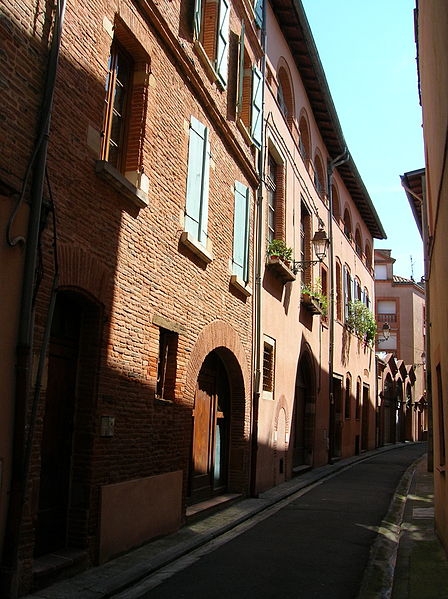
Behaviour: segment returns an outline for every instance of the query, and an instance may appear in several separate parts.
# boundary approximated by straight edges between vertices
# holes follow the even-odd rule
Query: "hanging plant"
[[[348,303],[348,312],[347,325],[360,337],[364,339],[367,344],[372,345],[376,335],[377,327],[374,315],[361,300],[355,300]]]
[[[328,299],[326,295],[322,292],[322,288],[321,279],[317,278],[313,284],[302,284],[301,291],[302,295],[308,295],[319,303],[323,316],[327,316],[328,306]]]

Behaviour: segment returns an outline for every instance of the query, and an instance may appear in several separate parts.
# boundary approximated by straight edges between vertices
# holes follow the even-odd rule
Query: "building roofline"
[[[316,45],[301,0],[271,0],[271,6],[290,49],[304,86],[318,127],[328,152],[332,158],[339,156],[346,150],[347,146]],[[348,161],[337,167],[339,173],[372,236],[377,239],[387,239],[386,234],[369,194],[351,155]]]

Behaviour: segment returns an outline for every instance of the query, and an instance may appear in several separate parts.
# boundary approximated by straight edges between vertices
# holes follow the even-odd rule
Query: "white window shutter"
[[[234,207],[234,220],[233,243],[233,272],[246,283],[248,280],[248,249],[249,227],[249,189],[244,185],[237,181],[235,184]]]
[[[257,147],[261,147],[262,137],[262,103],[263,81],[262,73],[257,67],[253,67],[252,88],[252,100],[251,123],[251,136],[253,141]]]
[[[217,36],[216,67],[216,71],[221,82],[225,85],[227,84],[228,66],[229,33],[230,7],[229,0],[220,0],[219,5],[219,16]]]
[[[210,160],[210,153],[208,137],[208,129],[196,119],[192,116],[190,127],[186,202],[185,225],[185,230],[189,232],[194,238],[205,244],[207,229],[208,207],[209,168]]]
[[[193,31],[194,35],[194,39],[199,40],[200,38],[202,23],[202,0],[195,0],[194,10]]]

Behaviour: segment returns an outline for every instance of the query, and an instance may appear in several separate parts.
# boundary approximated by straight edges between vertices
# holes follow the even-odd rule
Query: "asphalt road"
[[[268,518],[259,520],[250,528],[214,549],[185,558],[176,565],[166,568],[162,576],[154,574],[154,583],[162,582],[140,596],[152,599],[206,599],[243,598],[258,599],[348,599],[357,598],[365,567],[368,561],[370,547],[376,536],[377,529],[387,511],[397,485],[408,466],[425,452],[424,445],[410,445],[378,454],[355,464],[332,478],[324,480]]]

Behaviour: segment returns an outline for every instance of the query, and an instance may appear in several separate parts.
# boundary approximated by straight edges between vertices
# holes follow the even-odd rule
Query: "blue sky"
[[[302,0],[315,41],[347,144],[373,202],[387,235],[387,240],[375,241],[375,248],[391,249],[395,259],[394,274],[419,280],[424,273],[422,243],[405,192],[401,186],[400,174],[424,167],[423,139],[421,124],[421,109],[419,103],[413,18],[414,0],[344,0],[340,3],[333,0]]]

